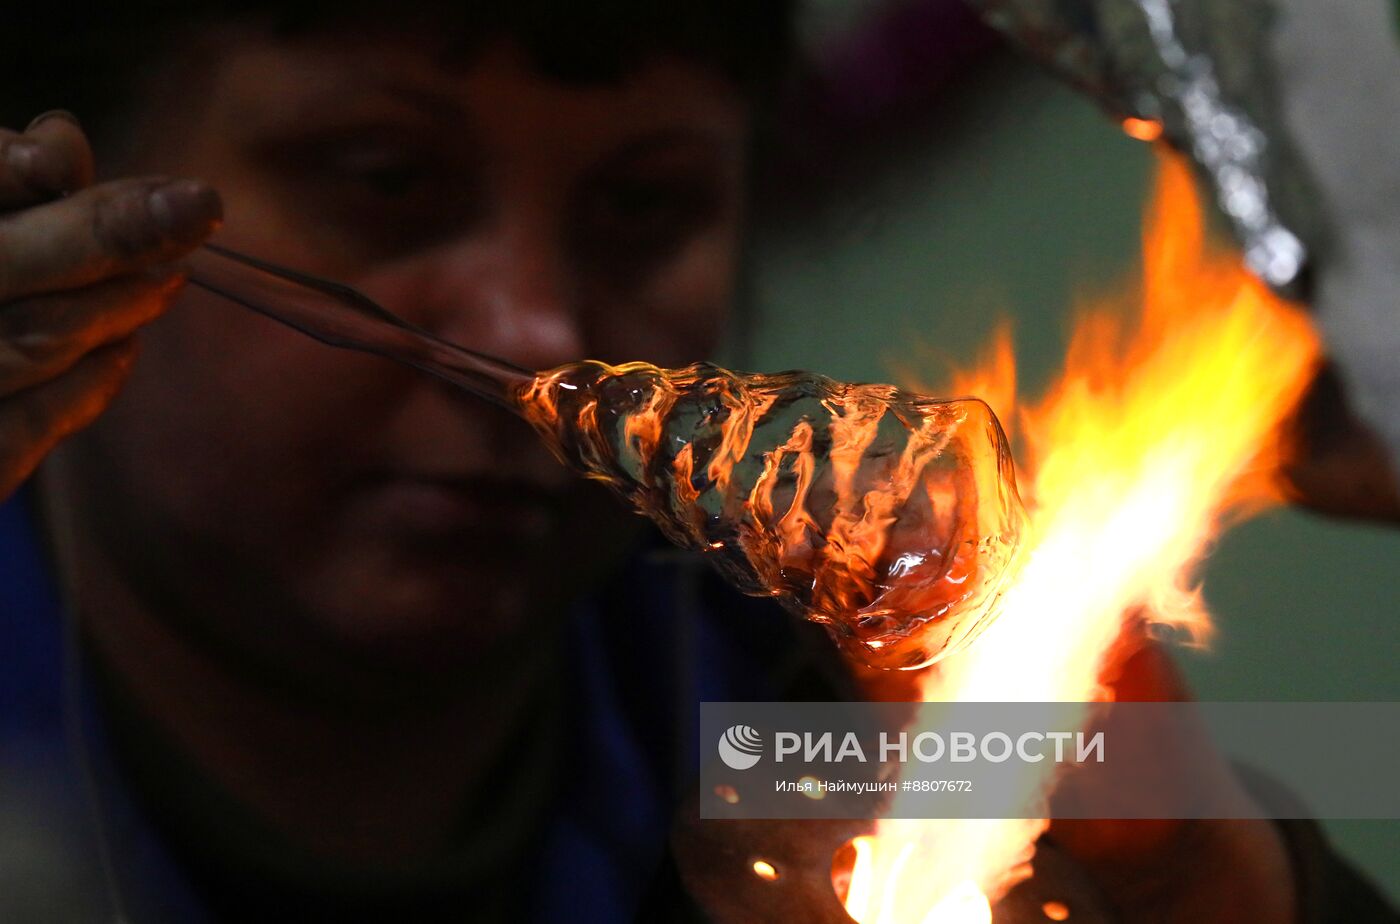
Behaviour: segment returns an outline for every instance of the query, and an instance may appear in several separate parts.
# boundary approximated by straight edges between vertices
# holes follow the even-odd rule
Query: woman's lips
[[[465,478],[407,475],[380,477],[363,486],[351,502],[349,513],[356,525],[396,535],[478,543],[536,541],[547,537],[557,525],[559,501],[557,494],[527,483],[487,478]]]

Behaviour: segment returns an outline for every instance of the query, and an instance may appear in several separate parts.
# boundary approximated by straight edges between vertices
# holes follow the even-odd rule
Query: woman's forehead
[[[338,42],[330,35],[294,41],[245,39],[226,45],[203,107],[217,121],[229,121],[241,131],[281,131],[316,122],[366,118],[402,119],[438,129],[518,135],[522,143],[558,144],[561,136],[585,147],[590,138],[639,134],[686,136],[723,146],[736,142],[746,127],[747,106],[728,82],[683,59],[660,55],[615,81],[571,83],[538,72],[520,47],[503,40],[475,54],[469,67],[444,58],[434,38],[397,33]]]
[[[210,22],[252,24],[287,41],[305,40],[378,47],[396,41],[432,55],[443,68],[471,69],[484,51],[507,43],[519,49],[534,71],[569,84],[600,84],[619,81],[656,58],[682,59],[731,83],[742,95],[751,95],[787,68],[791,44],[792,4],[783,0],[678,0],[659,5],[652,0],[613,0],[606,4],[580,4],[564,0],[483,0],[467,4],[403,0],[344,1],[336,3],[277,4],[261,13],[239,14]]]

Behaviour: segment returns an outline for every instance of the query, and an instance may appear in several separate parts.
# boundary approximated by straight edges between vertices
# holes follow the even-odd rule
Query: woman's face
[[[445,59],[431,34],[371,35],[363,29],[281,41],[244,34],[214,42],[207,63],[163,88],[137,133],[134,170],[203,177],[224,196],[226,221],[218,243],[353,284],[392,310],[451,340],[534,369],[585,358],[683,363],[709,356],[728,307],[735,270],[747,114],[731,86],[698,66],[661,56],[613,84],[568,85],[537,74],[511,44],[488,47],[463,64]],[[518,642],[528,620],[548,620],[616,557],[634,525],[613,499],[557,466],[523,423],[420,374],[379,359],[333,349],[191,288],[169,314],[146,333],[134,375],[116,405],[71,449],[79,500],[109,553],[138,584],[184,606],[182,617],[238,644],[272,648],[314,644],[413,662],[490,655]],[[199,603],[213,596],[229,604],[222,615]]]

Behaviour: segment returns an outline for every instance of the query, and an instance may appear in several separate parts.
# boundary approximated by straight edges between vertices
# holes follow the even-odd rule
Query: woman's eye
[[[619,229],[648,232],[679,231],[707,217],[712,210],[713,198],[705,188],[689,185],[644,184],[633,186],[624,186],[612,191],[605,200],[604,219],[615,223]]]
[[[424,156],[407,152],[377,151],[351,152],[345,154],[327,164],[331,173],[347,183],[360,186],[364,191],[389,199],[402,199],[426,191],[434,172],[431,160]]]
[[[405,138],[406,130],[383,131],[339,131],[314,135],[288,143],[266,145],[267,161],[299,195],[335,204],[336,208],[372,212],[378,209],[396,210],[438,204],[449,186],[460,187],[460,182],[452,183],[455,172],[435,148]]]
[[[485,208],[476,163],[449,144],[414,138],[411,131],[398,127],[384,131],[335,131],[263,146],[264,163],[273,171],[285,193],[284,204],[309,218],[319,233],[337,238],[337,248],[364,258],[399,254],[431,245],[474,225]]]
[[[709,183],[687,181],[629,181],[606,184],[585,198],[578,221],[580,242],[598,255],[613,260],[626,259],[634,263],[661,260],[714,221],[720,210],[721,198]]]

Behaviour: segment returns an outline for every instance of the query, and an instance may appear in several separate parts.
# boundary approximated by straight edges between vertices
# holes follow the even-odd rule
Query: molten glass
[[[518,393],[519,406],[562,462],[608,485],[681,547],[704,553],[736,587],[750,595],[774,597],[791,611],[826,625],[844,650],[871,666],[906,669],[926,665],[957,649],[987,625],[1016,548],[1022,514],[1006,439],[989,406],[973,397],[943,402],[882,385],[852,385],[807,372],[747,376],[702,363],[671,371],[643,363],[582,362],[542,373]]]
[[[372,353],[416,367],[529,419],[562,462],[609,485],[682,547],[705,553],[744,593],[775,598],[792,611],[827,625],[843,649],[870,666],[909,669],[929,664],[962,646],[989,623],[1015,553],[1023,515],[1005,437],[989,406],[974,397],[943,402],[883,385],[851,385],[807,372],[743,376],[704,363],[670,371],[640,362],[617,366],[585,361],[538,374],[442,340],[402,320],[354,289],[208,244],[187,258],[189,281],[332,345]]]

